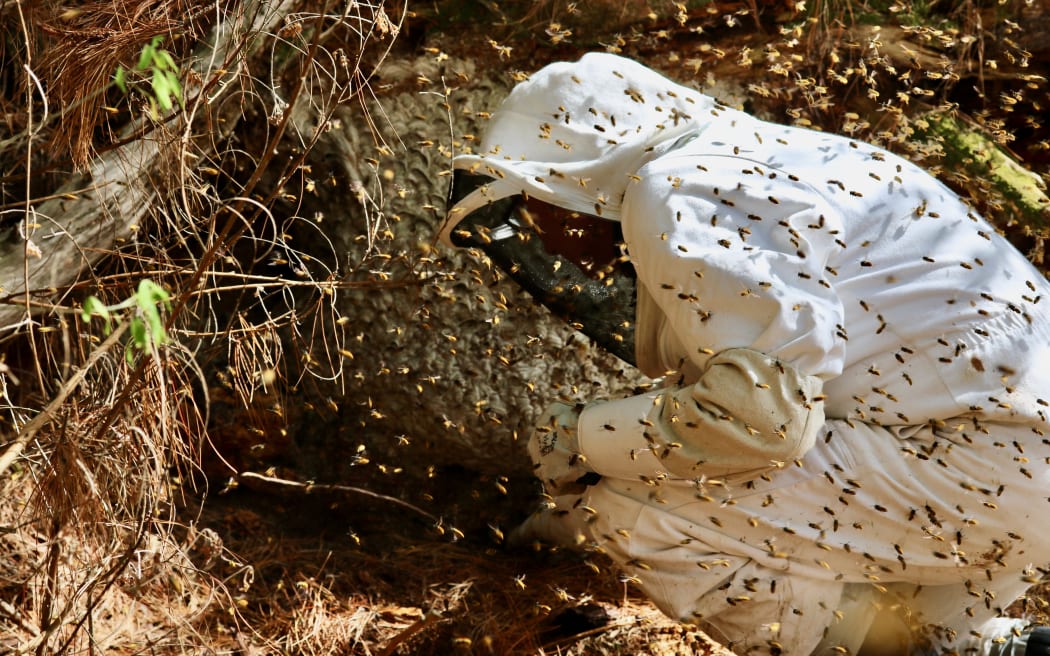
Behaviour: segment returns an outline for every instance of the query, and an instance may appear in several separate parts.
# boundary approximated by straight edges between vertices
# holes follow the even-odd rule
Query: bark
[[[114,243],[131,235],[133,227],[145,220],[156,194],[148,180],[161,151],[154,139],[139,139],[110,153],[95,162],[88,173],[75,176],[55,193],[56,197],[26,210],[26,221],[39,226],[26,238],[8,239],[0,248],[0,326],[0,333],[21,327],[36,313],[56,307],[62,289],[67,288],[96,263]]]

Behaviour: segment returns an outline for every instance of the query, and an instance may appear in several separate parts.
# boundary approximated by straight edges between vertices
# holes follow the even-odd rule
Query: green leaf
[[[153,67],[168,71],[174,71],[178,69],[170,53],[166,50],[160,49],[155,52]]]
[[[149,279],[143,279],[140,283],[135,295],[136,302],[142,317],[146,322],[143,328],[146,332],[146,344],[140,347],[144,350],[152,352],[154,346],[166,343],[167,337],[164,324],[159,311],[158,306],[170,307],[170,296],[167,291]]]
[[[152,78],[152,86],[154,93],[157,102],[163,110],[167,111],[172,108],[171,97],[171,92],[169,88],[169,81],[162,71],[155,69]]]
[[[136,68],[139,70],[145,70],[150,67],[154,58],[155,50],[155,46],[148,44],[142,48]]]
[[[171,307],[170,294],[161,286],[148,279],[142,279],[132,296],[115,305],[106,306],[96,297],[92,296],[85,299],[82,305],[82,316],[85,321],[89,321],[95,316],[102,316],[106,321],[106,335],[111,334],[110,319],[114,312],[120,312],[121,317],[128,316],[129,339],[124,350],[129,363],[133,362],[136,351],[153,354],[158,346],[167,343],[168,339],[161,311]],[[134,314],[122,312],[131,309],[135,310]]]
[[[150,309],[143,312],[143,317],[145,321],[146,334],[145,337],[146,342],[142,349],[152,353],[155,346],[163,345],[166,341],[166,335],[163,323],[155,306],[151,306]]]
[[[86,321],[90,321],[93,315],[98,314],[102,316],[108,316],[108,312],[106,308],[96,296],[90,296],[83,301],[82,308],[82,318]]]
[[[126,72],[123,66],[118,66],[113,78],[115,85],[125,94],[129,93],[126,81]]]
[[[129,332],[133,346],[140,350],[148,352],[151,351],[151,343],[149,339],[146,325],[140,318],[134,317],[130,320],[129,327]]]
[[[170,309],[170,294],[162,287],[149,279],[142,279],[136,293],[137,300],[144,301],[150,305],[163,304],[165,307]]]
[[[111,316],[108,308],[95,296],[90,296],[84,300],[82,308],[82,319],[87,322],[90,322],[93,316],[101,316],[104,320],[104,334],[109,335],[111,331]]]
[[[182,98],[181,85],[177,75],[173,72],[166,72],[165,74],[168,79],[168,83],[172,94],[181,105],[182,103]]]

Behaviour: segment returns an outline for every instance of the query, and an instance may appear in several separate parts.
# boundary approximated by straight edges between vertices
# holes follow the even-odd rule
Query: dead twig
[[[441,521],[437,517],[416,506],[401,499],[358,487],[335,484],[324,484],[304,483],[265,475],[253,472],[244,472],[238,475],[238,480],[250,480],[259,481],[266,484],[292,488],[301,490],[307,494],[317,491],[332,492],[340,492],[363,495],[376,499],[392,503],[413,511],[435,523]]]
[[[377,656],[391,656],[397,651],[398,647],[415,635],[432,625],[437,623],[443,619],[440,615],[433,613],[427,613],[424,617],[407,627],[391,639],[383,648]]]
[[[106,340],[101,343],[90,355],[84,365],[70,377],[44,409],[24,425],[13,442],[8,445],[4,452],[0,456],[0,477],[5,472],[21,453],[27,443],[43,428],[51,421],[57,411],[64,403],[72,391],[76,389],[83,381],[86,375],[98,361],[102,357],[118,342],[126,330],[129,324],[125,322],[118,325]]]

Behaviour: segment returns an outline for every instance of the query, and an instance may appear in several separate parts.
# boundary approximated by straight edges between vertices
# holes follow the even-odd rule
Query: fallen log
[[[160,194],[153,179],[174,157],[183,155],[160,130],[149,130],[138,124],[127,129],[140,129],[140,136],[97,157],[84,172],[74,174],[45,198],[28,198],[21,207],[8,208],[6,212],[23,214],[18,226],[9,229],[0,242],[0,336],[21,329],[43,314],[67,307],[68,290],[85,276],[117,244],[132,237],[140,227],[145,227]],[[187,116],[212,113],[210,124],[222,126],[221,135],[195,143],[191,160],[175,163],[190,166],[213,155],[215,150],[233,130],[240,116],[235,102],[222,109],[224,96],[235,92],[237,85],[226,84],[250,55],[267,41],[256,37],[277,30],[295,4],[289,0],[274,2],[260,0],[246,4],[237,14],[224,17],[199,44],[191,57],[190,76],[203,80],[198,94],[184,113],[166,117],[173,125]]]
[[[946,113],[931,113],[924,117],[929,126],[925,136],[935,139],[942,147],[946,164],[963,168],[969,174],[987,181],[1017,208],[1017,218],[1027,227],[1037,231],[1050,227],[1050,199],[1047,195],[1045,182],[1036,174],[1026,169],[993,141],[979,130]]]

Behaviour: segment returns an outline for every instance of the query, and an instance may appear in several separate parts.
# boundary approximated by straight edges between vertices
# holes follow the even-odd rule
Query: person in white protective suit
[[[454,167],[484,180],[452,206],[441,234],[450,243],[470,215],[511,197],[619,223],[638,284],[633,335],[636,366],[664,384],[636,397],[549,407],[529,443],[537,474],[552,500],[518,530],[518,536],[601,551],[614,560],[667,615],[701,627],[739,653],[858,653],[878,606],[902,604],[922,634],[923,653],[1050,654],[1047,631],[1004,616],[1004,609],[1047,572],[1050,561],[1050,403],[1050,285],[1024,257],[949,189],[913,164],[880,148],[841,136],[763,122],[622,57],[590,53],[577,62],[551,64],[518,85],[491,118],[477,153],[456,157]]]

